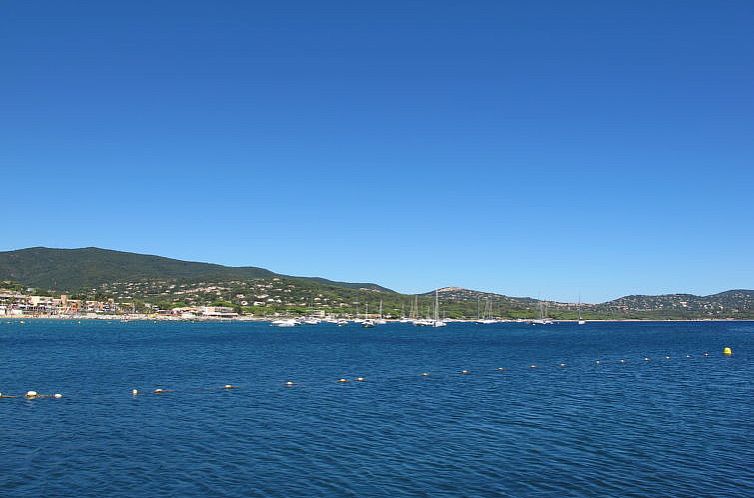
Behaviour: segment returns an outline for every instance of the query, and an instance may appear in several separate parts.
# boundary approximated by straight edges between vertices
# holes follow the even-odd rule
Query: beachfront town
[[[273,278],[266,281],[178,284],[168,281],[130,282],[115,282],[90,289],[90,299],[77,299],[68,294],[52,295],[34,288],[27,288],[13,282],[0,283],[0,317],[77,317],[96,318],[117,315],[129,315],[141,317],[195,319],[250,318],[255,315],[278,316],[295,307],[298,313],[324,317],[327,308],[345,309],[353,304],[344,299],[316,293],[302,297],[295,286],[278,278]],[[144,299],[135,299],[140,295],[151,296]]]
[[[105,301],[70,299],[68,295],[63,294],[58,297],[31,295],[15,292],[0,291],[0,316],[9,317],[83,317],[90,318],[107,317],[115,315],[127,315],[157,317],[194,318],[235,318],[239,316],[232,307],[212,306],[203,306],[179,308],[164,310],[155,309],[150,313],[136,313],[131,304],[116,303],[112,298]]]

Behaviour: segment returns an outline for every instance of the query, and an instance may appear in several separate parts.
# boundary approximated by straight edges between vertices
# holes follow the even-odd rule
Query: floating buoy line
[[[0,399],[21,399],[30,400],[53,399],[58,400],[63,398],[63,394],[59,393],[45,394],[32,389],[20,394],[9,394],[0,392]],[[129,391],[133,397],[146,394],[161,395],[178,392],[176,389],[156,388],[149,390],[142,390],[134,388]],[[631,363],[626,358],[611,361],[595,359],[594,366],[614,364],[625,365]],[[213,388],[208,389],[214,391],[229,391],[242,389],[241,386],[229,383]],[[726,358],[733,356],[733,350],[729,347],[725,347],[721,353]],[[299,385],[292,380],[286,380],[282,385],[288,389]],[[339,384],[350,384],[352,379],[341,377],[334,381]],[[472,376],[472,371],[468,369],[462,369],[456,373],[465,376]],[[362,376],[353,377],[353,383],[366,383],[366,378]],[[506,367],[498,367],[493,370],[503,374],[511,371]],[[536,370],[540,368],[539,364],[532,363],[528,365],[528,370]],[[567,364],[563,361],[554,365],[560,369],[567,369]],[[423,378],[429,378],[432,373],[424,371],[417,375]],[[206,389],[189,389],[180,392],[206,392]],[[652,358],[648,356],[643,356],[644,363],[650,362]],[[703,352],[700,356],[706,358],[710,357],[710,352]],[[685,359],[691,359],[696,357],[691,354],[686,354]],[[673,359],[669,354],[661,357],[667,360]]]
[[[63,395],[59,393],[49,394],[43,394],[33,390],[30,390],[22,395],[11,395],[0,393],[0,398],[17,398],[21,397],[30,400],[50,398],[51,399],[59,399],[63,398]]]

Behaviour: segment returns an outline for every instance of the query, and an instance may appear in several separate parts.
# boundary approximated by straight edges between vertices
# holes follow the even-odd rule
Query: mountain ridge
[[[412,306],[415,298],[373,283],[336,282],[320,277],[303,277],[280,274],[264,268],[249,266],[235,267],[203,262],[186,261],[159,256],[91,247],[67,249],[39,247],[0,252],[0,281],[7,280],[41,290],[126,301],[135,299],[167,306],[223,301],[238,306],[277,312],[293,309],[326,308],[330,311],[349,309],[359,314],[365,305],[376,310],[384,300],[386,311],[400,315]],[[512,296],[457,287],[444,287],[437,290],[448,316],[467,317],[490,315],[513,318],[536,317],[543,313],[552,317],[575,318],[581,309],[585,317],[600,318],[674,319],[679,318],[754,318],[754,290],[734,289],[704,296],[682,293],[655,295],[634,294],[597,304],[569,303]],[[418,294],[423,314],[433,302],[435,290]]]
[[[235,267],[203,262],[187,261],[156,255],[135,253],[95,247],[73,248],[51,248],[38,246],[16,250],[0,252],[0,280],[13,280],[29,286],[58,291],[75,291],[117,281],[136,281],[154,279],[199,280],[219,281],[279,277],[304,280],[353,289],[364,288],[386,292],[395,292],[374,283],[338,282],[319,277],[296,276],[280,274],[267,269],[251,266]]]

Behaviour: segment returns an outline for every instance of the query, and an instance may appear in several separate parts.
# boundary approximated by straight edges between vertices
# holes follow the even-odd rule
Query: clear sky
[[[262,266],[277,272],[353,281],[373,281],[406,293],[448,285],[543,298],[597,302],[632,293],[688,292],[706,294],[734,288],[754,288],[754,1],[701,1],[350,1],[34,1],[0,3],[0,250],[33,246],[70,247],[94,246],[226,264]]]

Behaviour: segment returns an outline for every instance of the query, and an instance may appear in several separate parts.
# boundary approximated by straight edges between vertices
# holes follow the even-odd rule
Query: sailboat
[[[404,315],[399,322],[402,323],[412,323],[415,318],[415,306],[414,302],[411,302],[409,311],[408,316]],[[416,301],[416,297],[415,295],[415,299]]]
[[[488,296],[485,299],[485,304],[484,311],[480,319],[477,320],[478,323],[483,324],[490,324],[497,323],[497,320],[492,318],[492,307]]]
[[[384,300],[380,299],[379,313],[379,317],[377,320],[373,320],[375,324],[386,324],[387,322],[383,317],[383,301]]]
[[[435,302],[434,319],[432,325],[434,327],[443,327],[448,324],[444,321],[440,320],[439,316],[439,294],[436,288],[435,295]]]
[[[412,323],[416,326],[431,326],[433,321],[428,318],[419,318],[419,311],[418,296],[414,296],[414,305],[412,309]]]
[[[361,323],[362,327],[366,328],[370,328],[375,326],[375,322],[372,319],[368,318],[368,302],[364,305],[366,306],[365,311],[365,317],[363,321]]]
[[[581,298],[579,294],[578,311],[578,320],[577,324],[579,325],[583,325],[587,323],[586,322],[582,317],[581,302]]]
[[[532,320],[532,324],[537,324],[550,325],[554,323],[551,319],[547,318],[546,305],[544,301],[539,301],[540,315],[540,319]]]

